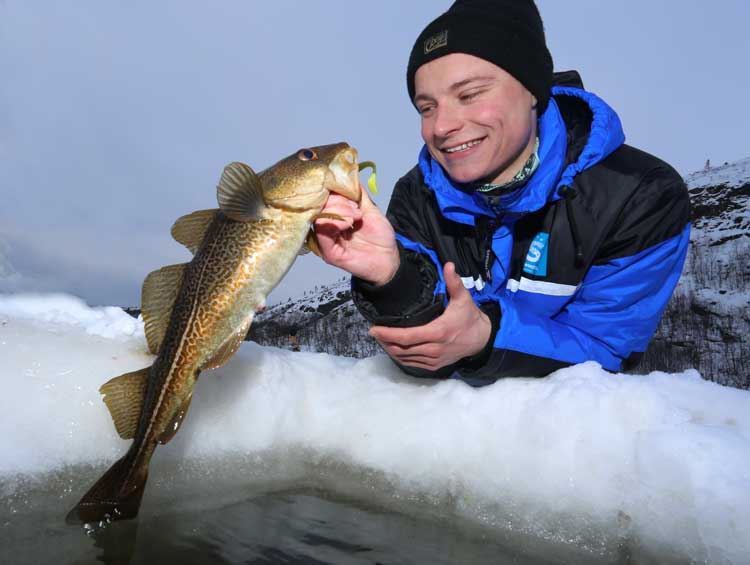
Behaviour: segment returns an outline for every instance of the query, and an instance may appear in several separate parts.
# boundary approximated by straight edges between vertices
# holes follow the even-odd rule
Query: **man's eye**
[[[475,91],[477,92],[473,92],[462,94],[460,97],[461,101],[468,102],[474,100],[480,93],[480,91]]]

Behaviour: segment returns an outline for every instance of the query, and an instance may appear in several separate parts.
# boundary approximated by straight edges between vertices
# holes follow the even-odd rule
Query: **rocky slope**
[[[381,351],[377,343],[367,334],[368,325],[351,301],[349,278],[345,277],[331,285],[318,287],[305,292],[302,297],[272,306],[256,315],[247,338],[262,344],[295,350],[324,352],[337,355],[355,357],[367,357]]]
[[[686,177],[692,204],[692,222],[691,245],[683,275],[644,359],[637,369],[638,373],[653,369],[676,371],[695,366],[706,379],[741,388],[750,388],[750,158],[708,170],[694,173]]]

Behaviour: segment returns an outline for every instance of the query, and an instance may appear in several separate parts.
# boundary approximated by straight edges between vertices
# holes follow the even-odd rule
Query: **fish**
[[[118,376],[101,386],[100,392],[121,438],[134,440],[125,455],[115,462],[87,492],[65,518],[68,524],[100,524],[137,517],[148,476],[149,463],[158,444],[167,444],[179,430],[190,405],[195,384],[201,372],[222,366],[234,355],[247,334],[255,312],[264,309],[266,297],[288,271],[298,255],[310,251],[319,253],[312,223],[319,217],[344,219],[321,211],[332,191],[359,203],[361,196],[357,150],[344,142],[301,149],[257,174],[247,165],[237,161],[225,166],[217,188],[218,209],[200,210],[178,218],[171,230],[172,237],[195,254],[189,263],[166,266],[151,273],[144,280],[141,299],[146,341],[156,360],[148,367]]]

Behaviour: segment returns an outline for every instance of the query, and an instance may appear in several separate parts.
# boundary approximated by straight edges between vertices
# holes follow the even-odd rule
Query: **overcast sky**
[[[381,193],[376,202],[385,208],[394,181],[414,164],[421,145],[418,118],[406,95],[404,74],[409,51],[420,30],[452,2],[440,0],[361,2],[354,0],[206,2],[190,1],[0,0],[0,290],[65,290],[93,304],[139,305],[141,282],[147,273],[162,266],[189,260],[189,253],[169,236],[174,219],[196,209],[215,207],[215,185],[226,162],[242,160],[259,170],[299,148],[345,140],[358,148],[362,159],[376,160]],[[742,0],[539,0],[539,4],[556,70],[579,69],[587,88],[607,100],[621,115],[628,142],[669,161],[684,175],[702,167],[708,157],[714,165],[750,156],[750,114],[746,106],[749,92],[750,4]],[[273,303],[344,275],[311,256],[301,258],[270,298]]]

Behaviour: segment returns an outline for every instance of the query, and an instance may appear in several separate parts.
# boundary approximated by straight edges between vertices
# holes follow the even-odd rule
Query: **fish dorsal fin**
[[[231,219],[242,222],[258,220],[264,217],[266,207],[263,197],[262,186],[260,180],[253,170],[246,164],[238,162],[232,162],[224,168],[217,190],[217,198],[221,211]]]
[[[190,405],[192,397],[192,392],[182,403],[180,407],[170,421],[158,439],[159,444],[166,444],[173,438],[179,429],[182,423]]]
[[[114,422],[116,430],[122,439],[133,439],[136,432],[147,388],[150,366],[140,370],[123,374],[110,380],[101,386],[99,390]]]
[[[200,210],[181,217],[174,223],[171,229],[171,234],[175,240],[182,244],[195,254],[197,250],[204,238],[206,232],[211,223],[216,216],[218,209],[209,209],[207,210]]]
[[[154,354],[158,353],[164,338],[176,298],[180,288],[183,274],[186,264],[177,264],[164,267],[147,275],[142,288],[141,308],[145,327],[145,333],[150,352]]]
[[[201,368],[203,370],[218,368],[227,362],[236,352],[244,340],[250,327],[254,314],[253,312],[243,324],[243,326],[231,335],[217,350],[212,356]]]

